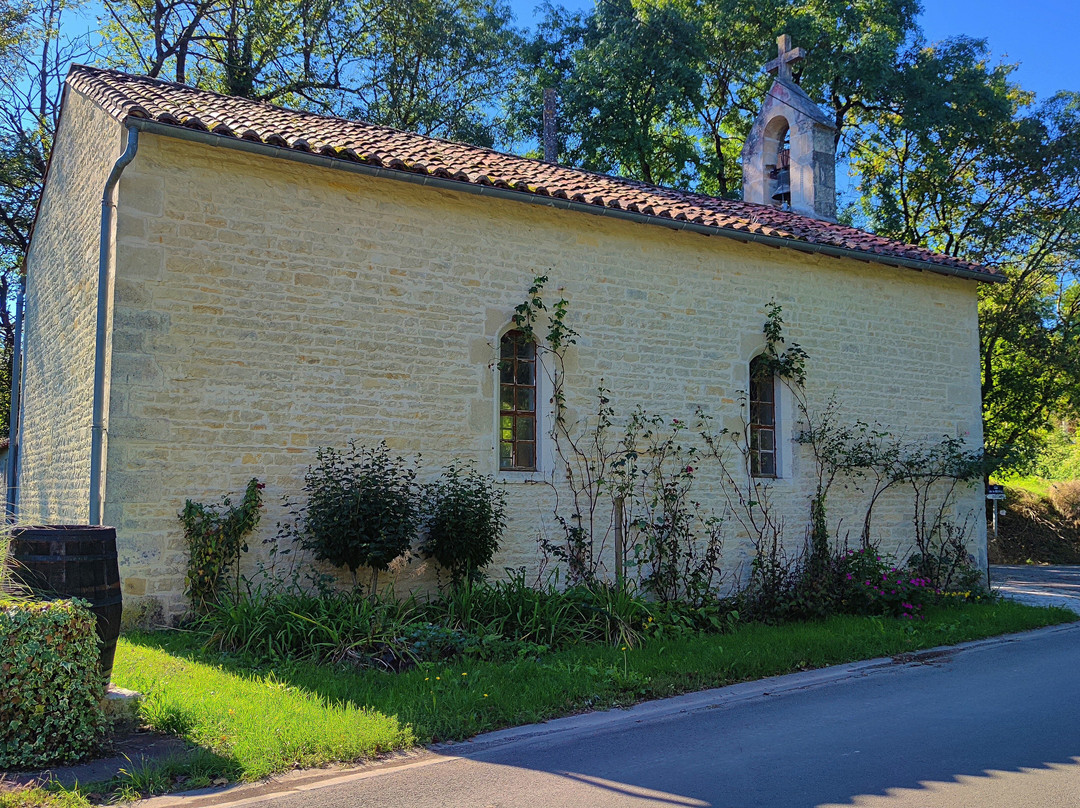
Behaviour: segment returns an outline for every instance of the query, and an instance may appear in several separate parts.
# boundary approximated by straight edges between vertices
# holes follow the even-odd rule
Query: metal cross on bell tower
[[[791,66],[805,58],[807,52],[802,47],[792,48],[792,40],[790,35],[784,34],[777,38],[778,52],[778,57],[768,62],[765,66],[766,71],[777,76],[780,80],[792,81]]]

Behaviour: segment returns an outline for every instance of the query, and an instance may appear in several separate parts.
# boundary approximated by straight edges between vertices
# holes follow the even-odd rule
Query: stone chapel
[[[981,445],[977,286],[997,281],[994,271],[836,223],[834,131],[827,117],[792,80],[791,63],[805,55],[782,36],[771,87],[743,153],[744,199],[718,199],[367,124],[297,111],[110,70],[76,65],[67,78],[59,128],[26,264],[25,331],[14,443],[17,508],[20,521],[111,524],[118,532],[125,599],[158,602],[171,617],[183,612],[186,550],[177,514],[186,500],[215,501],[256,477],[266,484],[266,506],[255,548],[285,516],[279,498],[298,495],[318,447],[385,442],[398,454],[422,457],[422,477],[453,461],[470,461],[504,486],[511,519],[494,570],[541,567],[538,537],[552,537],[566,473],[554,442],[551,379],[543,344],[516,354],[507,336],[534,277],[548,276],[549,303],[562,296],[578,340],[565,355],[563,389],[571,422],[588,418],[601,383],[623,417],[639,405],[670,420],[706,411],[720,425],[757,430],[757,447],[744,472],[767,484],[775,511],[790,525],[803,525],[815,479],[799,435],[798,408],[784,385],[752,388],[751,366],[766,347],[762,329],[769,302],[783,306],[784,335],[808,353],[805,399],[817,407],[835,396],[849,415],[918,437],[959,436],[973,448]],[[882,502],[874,535],[886,550],[902,552],[910,538],[910,507],[899,495]],[[750,556],[749,538],[732,529],[723,562],[734,570]],[[850,524],[860,506],[845,489],[829,505],[834,525]],[[412,561],[394,572],[399,588],[431,581],[427,564]],[[960,493],[956,511],[981,513],[982,491],[974,487]],[[978,518],[969,539],[972,554],[985,564],[985,530]],[[696,495],[724,509],[704,478]]]

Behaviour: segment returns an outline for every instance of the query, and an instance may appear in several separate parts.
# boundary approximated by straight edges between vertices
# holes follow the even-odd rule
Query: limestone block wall
[[[89,509],[89,472],[101,195],[110,169],[123,149],[121,126],[81,94],[68,89],[26,266],[25,354],[19,484],[20,517],[24,522],[85,523]]]
[[[738,424],[750,359],[765,345],[761,330],[770,299],[783,305],[787,336],[809,352],[807,396],[818,407],[835,394],[851,417],[880,422],[914,439],[960,434],[981,445],[975,283],[903,269],[747,245],[735,241],[372,178],[146,135],[120,186],[114,347],[105,518],[119,529],[126,594],[159,598],[170,615],[181,611],[185,550],[177,514],[186,498],[207,501],[240,491],[253,475],[266,483],[267,508],[255,547],[286,517],[281,495],[297,496],[317,447],[385,441],[395,450],[420,460],[425,478],[452,460],[473,459],[484,472],[496,472],[495,368],[498,339],[535,275],[549,275],[548,303],[564,294],[579,341],[568,357],[566,388],[572,419],[590,411],[602,379],[621,415],[639,404],[666,417],[689,418],[699,406],[726,425]],[[501,474],[512,512],[506,546],[493,568],[539,566],[538,536],[555,537],[552,489],[543,481],[559,470],[548,450],[536,475]],[[788,399],[783,408],[782,477],[771,486],[774,505],[787,522],[792,546],[802,541],[812,483],[806,455],[794,441],[794,409]],[[908,498],[897,494],[879,508],[874,532],[887,548],[904,549],[911,536]],[[840,488],[829,513],[841,533],[862,516],[858,497]],[[724,557],[733,569],[748,558],[747,539],[732,527]],[[396,575],[401,586],[430,582],[430,569],[414,560]],[[979,511],[981,490],[963,494],[960,511]],[[977,518],[972,547],[984,554],[985,540]],[[703,478],[700,498],[723,511]]]

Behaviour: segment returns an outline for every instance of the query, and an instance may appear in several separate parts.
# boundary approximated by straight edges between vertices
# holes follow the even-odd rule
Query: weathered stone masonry
[[[42,197],[33,240],[26,262],[28,268],[22,420],[21,467],[19,499],[23,521],[85,523],[89,512],[89,464],[99,240],[100,199],[107,176],[122,147],[123,129],[95,104],[69,88],[64,105],[63,119],[77,124],[59,126],[49,169],[49,182]]]

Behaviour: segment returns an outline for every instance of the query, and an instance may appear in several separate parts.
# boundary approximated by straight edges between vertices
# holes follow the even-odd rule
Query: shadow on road
[[[809,807],[843,805],[1055,805],[1053,800],[1031,802],[1027,790],[1035,786],[1080,795],[1080,726],[1074,721],[1080,702],[1080,634],[1069,630],[1035,642],[1014,643],[838,684],[671,718],[565,742],[550,737],[467,755],[466,760],[432,767],[422,777],[438,777],[444,794],[463,794],[461,802],[443,801],[442,805],[486,804],[536,806],[536,799],[507,799],[506,783],[527,784],[549,806],[667,805]],[[414,783],[402,783],[402,801],[384,804],[405,806]],[[385,798],[387,782],[378,791]],[[1075,798],[1060,805],[1080,804]]]

